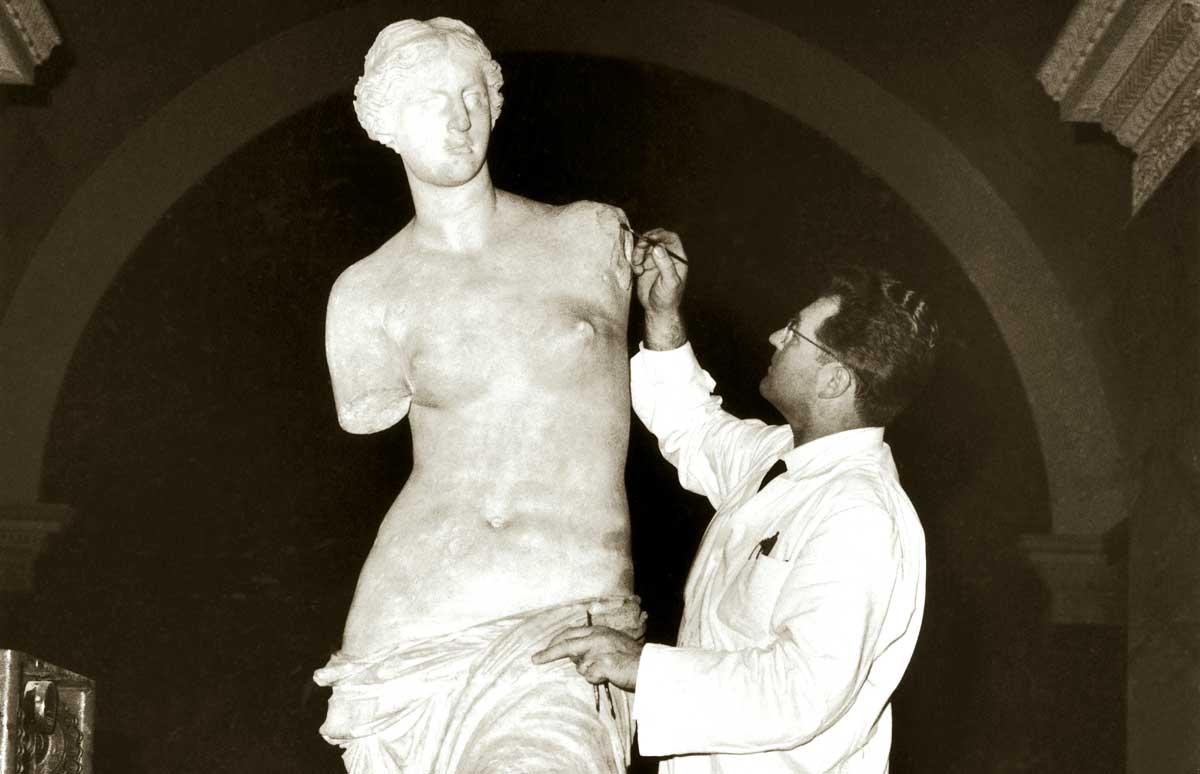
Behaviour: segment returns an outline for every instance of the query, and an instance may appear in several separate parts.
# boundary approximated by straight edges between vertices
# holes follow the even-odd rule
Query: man
[[[409,416],[414,446],[413,471],[385,517],[359,579],[339,651],[314,679],[334,688],[322,735],[343,748],[350,772],[623,772],[633,731],[625,692],[592,690],[567,664],[534,667],[528,657],[567,624],[601,623],[640,637],[644,617],[632,593],[632,570],[624,469],[629,419],[627,323],[631,276],[622,212],[589,201],[556,208],[495,189],[486,158],[491,129],[500,112],[501,71],[474,30],[459,21],[401,21],[383,30],[368,53],[364,73],[355,90],[355,110],[369,135],[400,153],[416,214],[400,232],[342,274],[330,293],[327,321],[327,355],[339,421],[350,433],[378,432]]]
[[[651,232],[653,247],[640,241],[632,257],[646,321],[644,348],[631,362],[633,405],[688,489],[706,495],[716,509],[687,581],[678,648],[647,644],[601,626],[568,628],[533,659],[538,664],[569,657],[588,681],[636,689],[634,715],[642,754],[665,757],[663,772],[886,772],[892,731],[889,699],[910,659],[922,619],[925,577],[923,532],[883,440],[884,428],[926,380],[933,366],[938,332],[925,301],[883,271],[857,271],[836,275],[821,296],[769,337],[776,351],[759,391],[788,421],[782,428],[738,419],[720,410],[712,379],[696,364],[679,310],[687,269],[663,248],[682,258],[683,250],[673,233]]]

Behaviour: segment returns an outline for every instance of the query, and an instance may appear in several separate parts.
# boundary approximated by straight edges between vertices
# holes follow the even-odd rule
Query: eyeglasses
[[[789,334],[804,340],[810,343],[818,349],[840,363],[845,363],[842,359],[830,349],[802,333],[799,329],[799,324],[798,320],[794,319],[788,322],[785,329]]]

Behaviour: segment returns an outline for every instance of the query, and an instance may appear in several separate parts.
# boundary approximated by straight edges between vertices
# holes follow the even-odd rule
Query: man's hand
[[[655,350],[675,349],[687,341],[686,330],[680,312],[688,269],[687,264],[672,257],[671,252],[686,259],[680,238],[672,232],[661,229],[655,229],[637,237],[631,255],[632,269],[637,278],[637,297],[645,311],[646,332],[645,341],[648,348]]]
[[[648,314],[664,314],[678,312],[681,305],[687,273],[687,264],[672,259],[670,251],[686,259],[680,238],[672,232],[656,228],[636,237],[631,257],[632,270],[637,277],[637,293],[639,301]]]
[[[533,664],[542,664],[568,657],[575,665],[579,673],[590,683],[597,685],[608,682],[627,691],[634,691],[643,643],[622,632],[603,626],[570,627],[556,635],[545,649],[532,655]]]

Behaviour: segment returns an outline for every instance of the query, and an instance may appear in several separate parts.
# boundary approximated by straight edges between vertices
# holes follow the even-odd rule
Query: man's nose
[[[771,333],[768,339],[769,343],[777,350],[783,349],[782,348],[786,338],[786,329],[781,328]]]

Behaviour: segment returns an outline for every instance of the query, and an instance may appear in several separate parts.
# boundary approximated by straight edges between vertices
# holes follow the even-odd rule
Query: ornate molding
[[[1083,2],[1076,6],[1057,42],[1039,72],[1039,79],[1050,96],[1060,102],[1070,89],[1081,69],[1126,0],[1103,0],[1099,2]]]
[[[1140,208],[1197,138],[1197,125],[1200,121],[1200,103],[1194,97],[1200,75],[1200,0],[1084,0],[1077,7],[1037,75],[1048,94],[1060,104],[1064,120],[1098,122],[1120,142],[1137,154],[1133,175],[1133,210]]]
[[[1150,143],[1140,150],[1133,167],[1133,206],[1136,211],[1157,188],[1188,150],[1200,140],[1200,85],[1195,85],[1180,101],[1178,106],[1155,132]]]
[[[95,682],[89,678],[19,651],[0,649],[0,774],[93,774],[95,714]]]
[[[1137,55],[1124,78],[1101,108],[1101,122],[1105,129],[1115,134],[1120,142],[1127,147],[1134,147],[1200,59],[1200,36],[1192,35],[1192,26],[1183,22],[1177,13],[1168,13],[1154,30]]]
[[[33,84],[33,69],[48,57],[52,49],[61,42],[60,34],[42,0],[0,0],[0,84]]]

